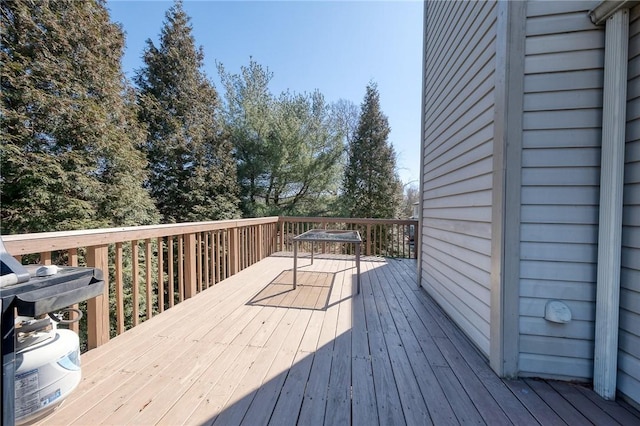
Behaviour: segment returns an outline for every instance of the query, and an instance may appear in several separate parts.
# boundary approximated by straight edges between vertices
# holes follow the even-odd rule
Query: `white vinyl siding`
[[[520,345],[519,368],[521,376],[540,376],[588,380],[592,377],[599,200],[599,180],[604,49],[604,30],[593,25],[587,14],[599,1],[548,2],[544,1],[528,1],[527,6],[523,116],[520,271]],[[566,324],[557,324],[544,320],[545,306],[548,300],[562,300],[572,310],[573,320]]]
[[[492,172],[496,19],[496,2],[427,2],[428,14],[426,49],[424,140],[422,259],[422,285],[446,311],[485,354],[489,355],[492,182]]]
[[[640,405],[640,7],[637,6],[631,10],[630,23],[627,119],[625,161],[625,177],[621,264],[620,316],[618,367],[618,390]]]

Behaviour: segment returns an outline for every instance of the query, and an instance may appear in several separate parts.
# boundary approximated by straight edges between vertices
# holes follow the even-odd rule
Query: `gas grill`
[[[19,367],[16,363],[16,316],[36,319],[63,309],[71,305],[102,295],[104,288],[102,271],[94,268],[76,267],[44,267],[36,265],[26,268],[7,252],[0,237],[0,295],[2,310],[1,330],[2,334],[2,426],[13,426],[16,421],[16,372]],[[60,397],[60,391],[45,396],[37,395],[37,390],[29,403],[44,407],[53,402]],[[50,347],[45,347],[41,340],[34,340],[32,352],[39,351],[47,356],[58,356],[53,354]],[[27,371],[29,379],[37,381],[37,369]],[[68,354],[52,361],[64,361],[70,358],[75,362],[73,354]],[[54,325],[53,335],[55,340],[62,341],[60,334],[56,334]],[[23,409],[19,417],[25,413]]]

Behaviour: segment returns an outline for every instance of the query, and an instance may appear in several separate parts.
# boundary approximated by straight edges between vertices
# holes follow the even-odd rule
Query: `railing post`
[[[367,256],[371,255],[371,224],[367,224],[366,231],[366,237],[365,235],[366,241],[366,246],[365,253]]]
[[[239,228],[235,227],[229,230],[229,255],[230,257],[229,261],[230,267],[229,275],[235,275],[239,270],[239,260],[240,256],[239,245]]]
[[[185,257],[184,284],[184,298],[187,299],[195,296],[197,292],[196,288],[197,288],[196,280],[197,276],[196,269],[196,235],[192,233],[184,235],[184,241],[185,247],[184,253]]]
[[[102,270],[104,282],[104,290],[103,294],[87,301],[87,340],[88,348],[92,349],[108,342],[110,333],[109,324],[109,287],[108,248],[107,244],[106,245],[96,246],[87,247],[87,265]]]

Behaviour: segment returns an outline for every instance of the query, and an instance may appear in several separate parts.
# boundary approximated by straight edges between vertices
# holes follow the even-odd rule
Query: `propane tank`
[[[51,315],[42,318],[17,317],[16,322],[15,418],[16,425],[28,423],[47,415],[63,402],[66,397],[77,387],[81,380],[79,339],[77,334],[70,330],[57,328],[56,322]]]

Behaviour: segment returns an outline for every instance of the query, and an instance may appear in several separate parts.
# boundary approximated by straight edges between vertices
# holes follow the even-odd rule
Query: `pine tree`
[[[124,37],[120,27],[111,23],[103,0],[82,1],[16,0],[1,2],[1,23],[2,103],[0,115],[2,138],[0,191],[2,196],[1,217],[2,233],[18,233],[154,223],[157,219],[157,212],[143,184],[146,164],[143,154],[138,150],[142,136],[120,64],[124,46]]]
[[[139,100],[141,121],[148,125],[146,148],[150,166],[149,188],[158,208],[166,222],[175,222],[226,219],[239,216],[236,174],[236,165],[232,155],[232,146],[223,133],[217,119],[218,97],[214,87],[201,70],[204,56],[201,48],[196,49],[189,18],[183,9],[181,1],[168,10],[161,33],[159,48],[149,39],[144,54],[145,67],[137,73],[135,80],[140,90]]]
[[[387,118],[380,109],[380,101],[376,83],[370,83],[367,87],[360,114],[357,130],[348,148],[348,162],[345,170],[343,199],[347,210],[350,217],[373,218],[393,218],[397,216],[401,203],[401,186],[399,178],[396,172],[396,158],[394,148],[388,140],[390,129]]]

